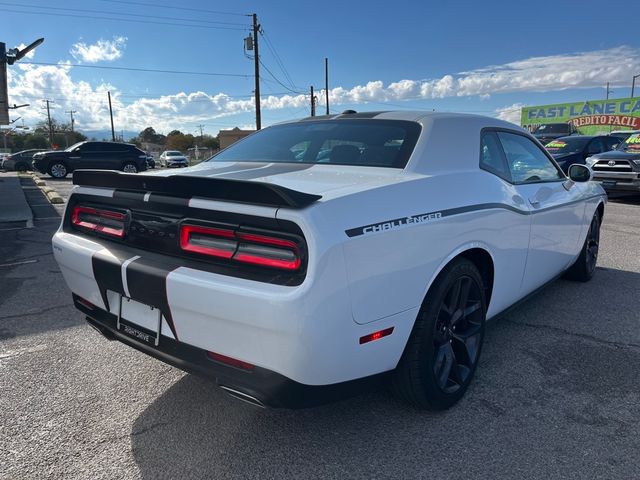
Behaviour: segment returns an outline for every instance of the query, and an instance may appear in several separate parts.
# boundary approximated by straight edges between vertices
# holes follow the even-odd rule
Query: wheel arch
[[[599,214],[599,218],[601,222],[604,216],[604,208],[605,206],[603,201],[600,201],[597,206],[596,210]]]
[[[461,246],[448,255],[435,271],[430,280],[424,294],[425,299],[441,273],[451,262],[460,257],[464,258],[472,262],[480,272],[484,285],[486,304],[487,311],[488,311],[492,295],[495,282],[495,264],[493,256],[486,244],[479,242],[468,244]]]

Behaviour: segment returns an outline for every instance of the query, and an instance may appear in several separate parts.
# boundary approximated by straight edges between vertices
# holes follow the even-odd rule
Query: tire
[[[473,378],[479,359],[485,332],[486,308],[485,291],[480,273],[474,264],[468,260],[460,257],[452,261],[438,276],[428,293],[418,314],[415,324],[400,361],[392,377],[392,388],[398,397],[418,408],[429,410],[446,410],[461,399]]]
[[[127,162],[122,166],[122,171],[126,173],[138,173],[138,169],[137,165],[133,162]]]
[[[63,162],[59,161],[53,161],[49,166],[48,170],[48,174],[52,177],[57,179],[61,179],[66,177],[68,173],[67,167]]]
[[[590,281],[595,272],[597,261],[599,247],[600,229],[600,215],[597,209],[592,219],[586,238],[579,256],[575,262],[564,274],[564,278],[571,280],[585,282]]]

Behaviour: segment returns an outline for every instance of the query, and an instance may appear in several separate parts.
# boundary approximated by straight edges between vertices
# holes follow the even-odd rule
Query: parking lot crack
[[[59,309],[65,308],[69,308],[71,306],[68,302],[67,304],[52,306],[36,310],[26,312],[22,313],[5,316],[0,316],[0,320],[6,320],[16,318],[28,317],[33,316],[41,315],[48,312]]]
[[[518,322],[513,320],[503,319],[508,323],[535,329],[543,329],[570,336],[579,338],[600,344],[618,348],[628,348],[640,350],[640,344],[634,343],[628,343],[605,340],[592,335],[574,332],[556,326],[544,324],[536,324],[524,322]]]

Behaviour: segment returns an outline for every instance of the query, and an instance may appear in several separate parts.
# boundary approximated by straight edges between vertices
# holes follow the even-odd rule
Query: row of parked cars
[[[76,169],[100,169],[119,170],[129,173],[137,173],[156,166],[156,162],[153,157],[132,144],[94,141],[85,141],[73,145],[65,150],[46,151],[35,149],[21,151],[4,158],[0,167],[5,170],[16,171],[36,170],[56,178],[63,178]],[[187,158],[180,151],[164,151],[158,159],[161,166],[169,168],[177,168],[189,166]]]
[[[593,179],[601,183],[607,192],[631,192],[640,193],[640,131],[620,131],[605,135],[592,136],[576,135],[563,136],[546,143],[545,148],[549,151],[566,174],[571,164],[586,164],[593,173]]]

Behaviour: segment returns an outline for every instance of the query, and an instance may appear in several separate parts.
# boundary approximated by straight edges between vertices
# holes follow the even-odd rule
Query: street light
[[[634,96],[635,82],[637,78],[640,78],[640,74],[639,74],[632,77],[632,81],[631,98],[635,97]]]

